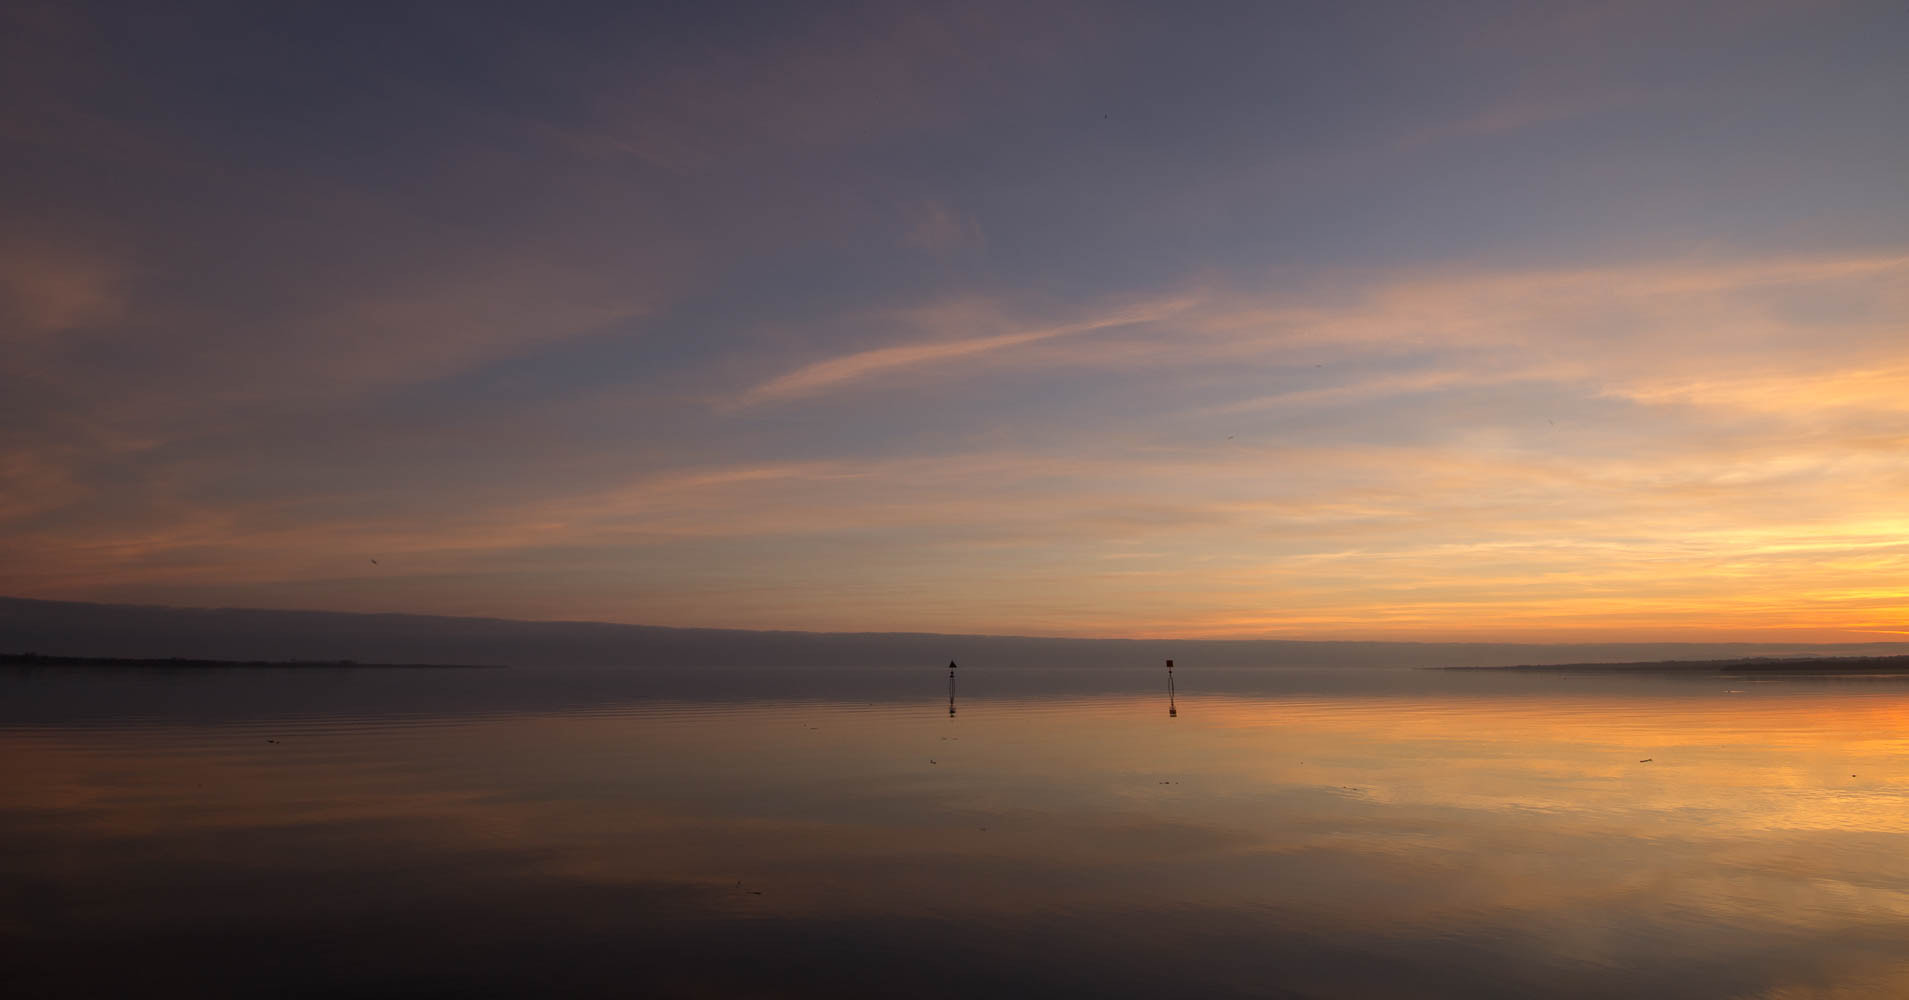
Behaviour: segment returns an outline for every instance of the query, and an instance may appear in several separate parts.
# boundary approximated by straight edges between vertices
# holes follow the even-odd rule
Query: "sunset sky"
[[[24,3],[0,6],[0,595],[116,602],[432,613],[725,627],[1087,635],[1416,639],[1869,641],[1909,636],[1909,5],[1893,2],[998,4]]]

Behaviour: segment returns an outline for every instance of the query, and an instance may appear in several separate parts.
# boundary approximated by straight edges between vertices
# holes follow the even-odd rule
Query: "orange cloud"
[[[1212,291],[1038,324],[984,298],[886,314],[905,337],[796,366],[743,390],[707,419],[742,429],[853,386],[950,369],[969,379],[1068,367],[1188,379],[1199,405],[1160,404],[1118,428],[1082,424],[870,458],[820,443],[800,458],[683,455],[604,486],[529,480],[430,514],[388,511],[338,490],[331,503],[150,497],[135,516],[62,516],[79,480],[54,452],[17,467],[38,486],[14,497],[0,589],[45,597],[115,596],[143,587],[190,594],[291,593],[279,602],[363,609],[350,595],[418,580],[408,606],[433,610],[704,625],[1088,634],[1458,638],[1756,638],[1848,640],[1903,630],[1909,619],[1909,537],[1903,342],[1905,257],[1879,255],[1401,278],[1303,300]],[[380,555],[379,577],[357,553]]]

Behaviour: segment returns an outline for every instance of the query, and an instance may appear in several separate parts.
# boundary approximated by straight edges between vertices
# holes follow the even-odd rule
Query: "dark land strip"
[[[96,667],[158,669],[294,668],[338,669],[342,668],[405,669],[501,669],[500,665],[424,663],[381,663],[344,660],[236,660],[181,658],[128,658],[42,655],[34,653],[0,654],[0,667],[64,668],[68,667],[91,668]]]

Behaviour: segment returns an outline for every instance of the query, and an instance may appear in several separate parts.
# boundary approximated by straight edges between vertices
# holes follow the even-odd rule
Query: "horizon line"
[[[1067,642],[1200,643],[1270,643],[1339,645],[1442,646],[1484,645],[1500,646],[1909,646],[1909,640],[1844,641],[1840,642],[1748,640],[1736,639],[1701,640],[1581,639],[1574,640],[1488,639],[1365,639],[1252,636],[1128,636],[1032,635],[1007,633],[855,630],[839,631],[810,629],[664,625],[585,619],[514,618],[496,615],[448,614],[402,611],[348,611],[302,608],[223,606],[218,607],[93,601],[0,595],[0,602],[32,603],[108,609],[123,609],[191,613],[235,613],[342,616],[364,618],[415,618],[457,622],[490,622],[528,625],[605,627],[667,631],[827,637],[905,637]]]

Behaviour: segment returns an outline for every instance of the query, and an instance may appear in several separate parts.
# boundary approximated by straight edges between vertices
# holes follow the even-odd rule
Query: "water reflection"
[[[1689,996],[1890,995],[1909,985],[1901,941],[1909,925],[1909,701],[1902,686],[1759,685],[1744,691],[1605,680],[1581,687],[1526,679],[1486,692],[1461,679],[1442,690],[1215,692],[1189,674],[1195,713],[1162,726],[1155,692],[1008,698],[970,690],[977,712],[956,718],[951,664],[948,715],[918,677],[917,700],[641,698],[552,711],[275,717],[204,724],[153,718],[76,728],[39,721],[0,728],[0,866],[12,974],[33,990],[70,994],[158,984],[203,992],[637,992],[710,995],[966,995]]]

